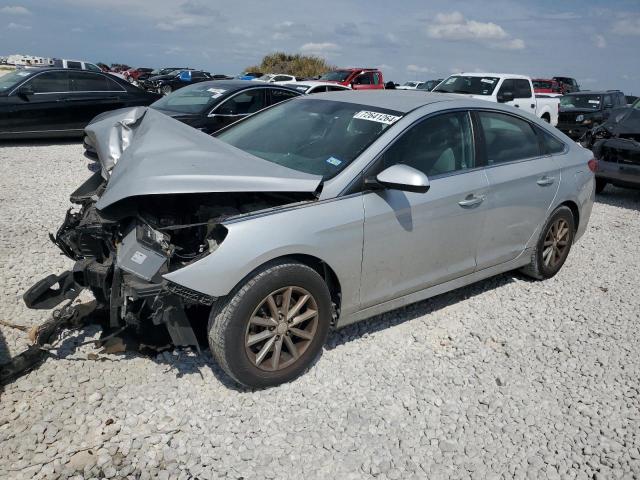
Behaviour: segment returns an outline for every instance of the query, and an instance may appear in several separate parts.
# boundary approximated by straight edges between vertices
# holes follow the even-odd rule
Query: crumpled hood
[[[128,134],[123,139],[130,144],[127,148],[119,148],[114,145],[111,149],[120,151],[121,155],[112,171],[106,188],[95,207],[103,209],[125,198],[146,195],[192,193],[237,192],[315,192],[322,181],[322,177],[293,170],[262,159],[236,148],[152,109],[147,109],[143,115],[137,117],[131,112],[125,115],[126,119],[136,118],[136,122],[126,125]],[[103,162],[100,152],[110,151],[101,144],[100,138],[112,143],[125,129],[121,122],[114,123],[115,118],[110,116],[91,125],[101,163]],[[112,135],[102,130],[109,127],[121,133]]]

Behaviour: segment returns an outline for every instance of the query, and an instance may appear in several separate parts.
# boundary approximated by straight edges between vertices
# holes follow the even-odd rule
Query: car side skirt
[[[418,291],[353,313],[353,314],[342,316],[337,321],[336,328],[341,328],[356,322],[414,303],[454,290],[508,271],[517,269],[527,265],[530,261],[534,249],[526,249],[517,258],[507,262],[487,268],[453,280]]]

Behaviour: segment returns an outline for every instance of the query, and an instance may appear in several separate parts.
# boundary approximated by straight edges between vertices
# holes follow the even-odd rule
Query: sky
[[[315,54],[324,57],[334,66],[381,67],[386,81],[404,82],[408,80],[441,78],[462,71],[509,72],[540,78],[555,76],[574,76],[584,89],[618,88],[628,94],[640,94],[640,0],[579,1],[521,0],[462,1],[396,0],[278,0],[274,2],[258,0],[213,1],[197,0],[0,0],[0,56],[16,53],[148,67],[181,66],[203,69],[215,73],[237,74],[248,66],[258,64],[264,55],[274,51]]]

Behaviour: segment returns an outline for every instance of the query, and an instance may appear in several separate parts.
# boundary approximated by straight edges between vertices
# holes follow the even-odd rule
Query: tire
[[[172,88],[170,85],[166,85],[162,87],[161,86],[161,91],[163,95],[169,95],[171,92],[172,94]]]
[[[607,181],[602,179],[596,178],[595,181],[595,192],[598,194],[602,193],[607,185]]]
[[[550,124],[550,116],[546,114],[541,117],[545,122]]]
[[[292,261],[285,261],[266,265],[252,274],[245,283],[239,286],[231,293],[214,304],[208,321],[208,341],[214,357],[224,371],[238,383],[251,388],[264,388],[288,382],[302,374],[320,354],[329,330],[331,319],[331,300],[328,288],[323,278],[311,267]],[[310,299],[296,312],[290,307],[292,317],[287,324],[288,315],[271,324],[274,316],[281,316],[288,289],[289,307],[297,306],[307,293]],[[315,310],[316,315],[300,322],[301,317],[312,315]],[[265,339],[251,345],[261,334]],[[273,297],[274,303],[270,306],[269,297]],[[275,315],[272,306],[277,308]],[[293,320],[302,323],[292,324]],[[305,337],[297,336],[304,333]]]
[[[521,269],[522,273],[536,279],[541,280],[550,278],[557,274],[565,262],[571,248],[575,234],[575,222],[573,214],[569,208],[565,206],[560,206],[552,213],[543,228],[535,248],[532,254],[530,264]],[[559,242],[555,237],[555,243],[548,245],[550,238],[554,237],[553,231],[559,225],[565,225],[568,229]],[[548,257],[549,247],[554,249],[557,245],[561,252],[551,252],[551,258]]]

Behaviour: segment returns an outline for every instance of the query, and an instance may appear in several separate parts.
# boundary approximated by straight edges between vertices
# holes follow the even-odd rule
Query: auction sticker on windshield
[[[227,91],[223,89],[212,88],[207,89],[207,91],[213,94],[210,96],[213,98],[217,98],[222,95]]]
[[[352,117],[355,119],[360,119],[365,120],[372,121],[385,124],[390,125],[394,123],[402,117],[371,111],[359,111]]]

